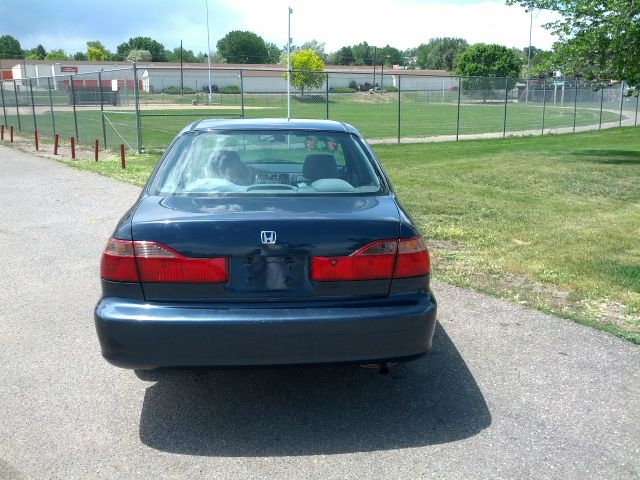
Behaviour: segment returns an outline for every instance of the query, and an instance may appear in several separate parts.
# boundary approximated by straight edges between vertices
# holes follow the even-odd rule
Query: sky
[[[402,50],[428,42],[429,38],[446,36],[464,38],[470,43],[497,43],[512,47],[522,48],[528,45],[530,16],[521,6],[505,6],[504,1],[480,0],[437,1],[423,0],[387,0],[383,2],[351,0],[208,0],[210,43],[213,51],[217,41],[232,30],[250,30],[279,46],[287,45],[287,6],[292,6],[291,37],[297,46],[313,38],[326,43],[325,52],[332,52],[343,46],[365,41],[372,45],[383,46],[387,44]],[[75,0],[0,0],[0,35],[8,34],[17,38],[25,50],[41,44],[48,50],[60,48],[71,54],[86,50],[86,40],[99,40],[111,51],[131,37],[148,36],[160,42],[168,49],[178,47],[181,39],[185,49],[205,52],[207,48],[206,0],[167,1],[163,0],[113,0],[98,2]],[[532,46],[549,50],[555,38],[541,26],[552,18],[551,12],[535,11],[533,22]]]

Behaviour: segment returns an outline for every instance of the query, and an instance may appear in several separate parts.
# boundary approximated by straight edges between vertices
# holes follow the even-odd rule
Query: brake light
[[[100,274],[101,278],[114,281],[131,282],[140,282],[134,254],[133,242],[110,238],[101,259]]]
[[[310,278],[314,281],[341,281],[401,278],[425,275],[430,271],[428,250],[419,236],[408,239],[381,240],[368,244],[349,256],[333,257],[312,257],[310,263]]]
[[[399,278],[414,277],[428,274],[430,270],[430,263],[429,254],[426,246],[420,237],[414,237],[409,239],[400,239],[398,242],[398,251],[393,278]]]
[[[193,258],[187,257],[164,245],[155,242],[143,241],[127,241],[111,239],[108,244],[101,261],[101,277],[108,280],[136,282],[218,283],[227,281],[226,262],[224,258]]]

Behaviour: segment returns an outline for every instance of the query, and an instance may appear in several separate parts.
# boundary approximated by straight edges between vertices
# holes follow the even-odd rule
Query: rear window
[[[192,131],[179,138],[167,154],[157,173],[151,186],[152,193],[161,196],[184,195],[275,195],[372,194],[381,193],[381,181],[371,161],[359,142],[349,134],[295,131],[225,131]]]

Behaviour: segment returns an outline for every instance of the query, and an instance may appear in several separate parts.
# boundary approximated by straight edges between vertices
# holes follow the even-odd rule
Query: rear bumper
[[[142,369],[175,366],[245,366],[334,363],[370,363],[415,358],[430,350],[436,319],[436,304],[432,293],[416,292],[409,294],[391,295],[388,299],[328,306],[290,304],[286,305],[255,304],[261,307],[249,308],[231,305],[191,304],[150,304],[143,301],[112,297],[103,298],[95,308],[95,323],[104,358],[114,365],[125,368]]]

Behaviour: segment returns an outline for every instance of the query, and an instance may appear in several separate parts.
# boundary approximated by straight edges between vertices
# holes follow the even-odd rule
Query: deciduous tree
[[[606,2],[594,0],[507,0],[508,5],[519,4],[528,9],[536,8],[555,11],[561,18],[544,26],[559,36],[559,41],[555,46],[554,64],[567,75],[581,73],[587,77],[599,79],[611,78],[625,81],[637,90],[640,86],[640,2],[631,0],[610,0]]]
[[[290,82],[293,87],[300,90],[303,95],[305,88],[319,88],[324,84],[325,76],[323,73],[315,73],[324,71],[324,63],[316,53],[312,50],[301,50],[291,54],[291,65],[292,71]],[[284,75],[285,79],[289,73],[285,73]]]
[[[266,45],[263,39],[255,33],[247,31],[231,31],[224,37],[217,42],[217,48],[219,53],[230,63],[238,63],[242,64],[253,63],[267,63],[269,55]]]

